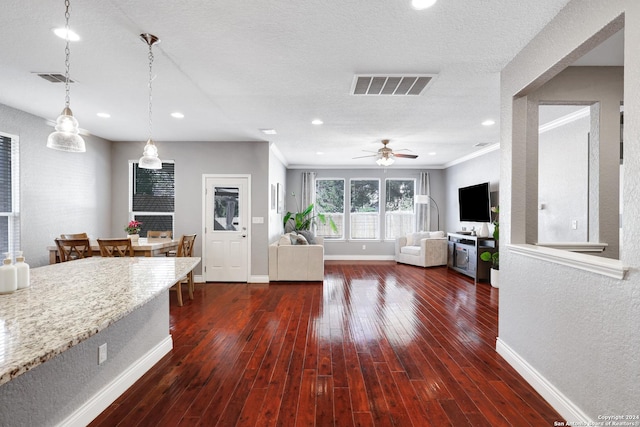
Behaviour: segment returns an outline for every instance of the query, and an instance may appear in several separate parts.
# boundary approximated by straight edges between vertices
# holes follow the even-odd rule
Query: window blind
[[[162,163],[162,169],[155,170],[139,168],[137,162],[133,166],[133,195],[132,206],[133,212],[163,212],[172,213],[175,209],[175,196],[174,163]]]

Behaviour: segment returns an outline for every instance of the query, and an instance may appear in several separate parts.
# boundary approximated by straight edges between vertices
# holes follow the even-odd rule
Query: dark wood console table
[[[470,235],[454,233],[448,233],[448,267],[473,278],[475,283],[479,281],[490,281],[490,262],[485,262],[480,259],[480,254],[486,251],[493,252],[496,250],[496,243],[494,237],[479,237],[475,235]]]

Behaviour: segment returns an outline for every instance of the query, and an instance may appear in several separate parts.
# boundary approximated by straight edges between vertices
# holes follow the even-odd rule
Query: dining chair
[[[55,242],[58,249],[58,254],[60,262],[64,262],[91,257],[93,254],[90,243],[88,238],[67,239],[61,238],[56,238]]]
[[[172,287],[169,289],[177,291],[178,306],[183,306],[182,291],[182,284],[186,283],[188,287],[189,299],[193,301],[194,295],[194,288],[193,271],[191,270],[186,276],[182,278]],[[176,255],[178,257],[191,257],[193,253],[194,242],[196,238],[196,234],[192,234],[188,235],[182,235],[178,247]]]
[[[127,238],[101,238],[97,239],[102,257],[134,257],[134,252],[132,244],[131,239]]]
[[[147,232],[147,238],[165,238],[172,239],[172,231],[168,230],[169,231],[156,231],[150,230],[148,231]]]
[[[88,238],[88,237],[87,233],[76,233],[74,234],[62,234],[61,233],[60,238],[65,239],[81,239]]]

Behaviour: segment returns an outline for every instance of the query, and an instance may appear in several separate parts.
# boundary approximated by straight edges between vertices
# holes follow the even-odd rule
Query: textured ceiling
[[[162,42],[154,47],[153,134],[162,155],[162,141],[273,141],[290,167],[317,166],[375,166],[374,158],[351,159],[364,154],[362,150],[378,150],[381,139],[390,139],[392,149],[408,149],[420,156],[415,160],[399,158],[393,167],[440,166],[477,151],[476,143],[498,143],[499,123],[489,128],[480,124],[487,119],[499,120],[499,72],[569,0],[488,1],[440,0],[432,8],[418,12],[410,7],[410,0],[336,1],[244,1],[72,0],[71,26],[82,38],[71,45],[71,107],[82,128],[108,140],[145,141],[148,135],[147,105],[148,49],[138,36],[145,31],[156,35]],[[64,73],[64,41],[54,36],[51,30],[64,24],[64,2],[47,0],[6,0],[2,5],[0,48],[0,103],[55,121],[64,105],[64,86],[37,77],[33,72]],[[437,74],[421,96],[351,96],[355,74]],[[180,120],[169,117],[171,112],[181,111],[186,117]],[[264,135],[259,129],[276,129],[277,135]],[[98,111],[112,114],[110,119],[97,118]],[[313,118],[325,121],[321,126],[311,125]]]

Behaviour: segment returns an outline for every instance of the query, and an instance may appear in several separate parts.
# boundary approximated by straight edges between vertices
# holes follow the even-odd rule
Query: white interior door
[[[204,231],[204,281],[221,282],[248,282],[248,273],[249,223],[249,207],[248,203],[249,177],[243,176],[208,175],[204,179],[205,192]]]

